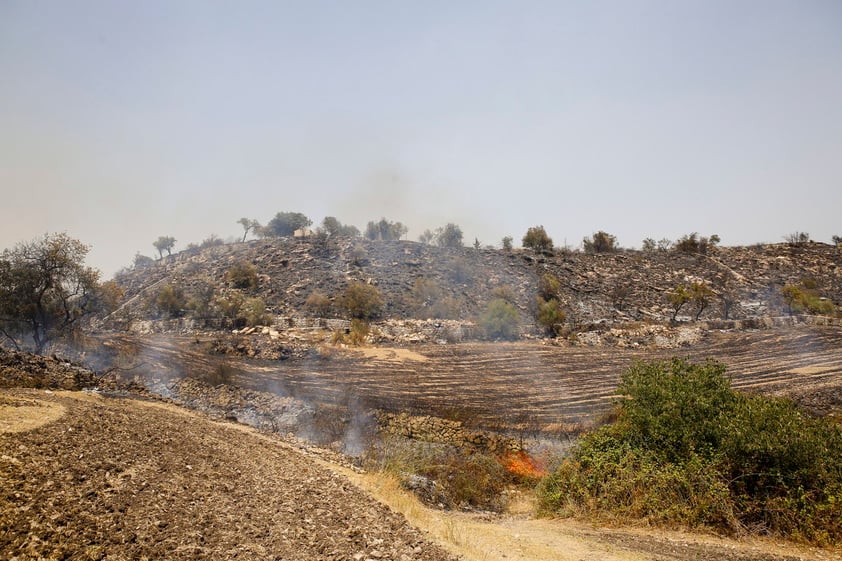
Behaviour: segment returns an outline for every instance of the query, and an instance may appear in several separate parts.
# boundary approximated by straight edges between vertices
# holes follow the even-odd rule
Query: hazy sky
[[[267,222],[278,211],[302,212],[318,223],[328,214],[360,227],[383,216],[409,225],[409,239],[451,221],[461,225],[467,241],[498,245],[505,234],[519,241],[529,226],[543,224],[558,245],[579,245],[582,237],[602,228],[616,235],[621,245],[639,247],[644,237],[675,238],[690,232],[718,233],[725,245],[783,241],[783,236],[798,229],[823,242],[842,232],[842,4],[839,0],[557,1],[186,1],[0,0],[0,246],[6,248],[49,232],[64,231],[93,246],[88,262],[110,276],[139,252],[154,255],[153,241],[162,234],[176,237],[177,249],[215,234],[223,238],[241,235],[240,216]]]

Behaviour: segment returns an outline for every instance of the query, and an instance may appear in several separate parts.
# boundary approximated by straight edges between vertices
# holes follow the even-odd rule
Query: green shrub
[[[616,236],[600,230],[592,235],[590,238],[585,237],[583,240],[583,247],[586,253],[603,253],[616,251],[618,248]]]
[[[711,525],[729,528],[736,528],[727,486],[716,469],[711,469],[710,464],[697,455],[680,464],[664,464],[652,453],[633,447],[630,443],[620,440],[606,428],[591,435],[581,443],[574,459],[564,461],[559,468],[541,482],[539,488],[542,509],[564,516],[586,516],[604,520],[619,518],[666,525],[698,526],[700,519]]]
[[[162,287],[156,296],[155,303],[159,312],[171,317],[177,317],[182,316],[187,305],[183,290],[180,287],[169,284]]]
[[[500,298],[495,298],[490,301],[486,309],[479,318],[479,325],[486,336],[491,339],[514,339],[518,336],[519,316],[518,312],[513,304]]]
[[[566,317],[559,301],[555,299],[545,300],[539,297],[537,301],[536,318],[536,322],[549,334],[555,336],[561,333]]]
[[[352,345],[359,346],[364,344],[370,332],[370,328],[368,323],[359,319],[353,319],[350,326],[349,341]]]
[[[374,286],[357,281],[350,284],[345,290],[339,299],[341,306],[351,318],[368,320],[379,316],[382,310],[383,304],[383,299],[379,290]]]
[[[788,285],[782,288],[782,292],[783,298],[790,314],[808,313],[822,315],[831,315],[835,313],[836,308],[832,301],[821,297],[815,281],[811,279],[803,279],[800,285]]]
[[[232,291],[224,295],[219,295],[214,298],[213,303],[214,306],[223,317],[234,320],[240,317],[241,309],[245,301],[245,297],[240,292]]]
[[[248,326],[268,325],[272,323],[272,316],[266,313],[266,307],[264,301],[260,298],[247,298],[243,303],[240,309],[240,315],[245,321]]]
[[[256,287],[258,283],[257,268],[253,265],[245,262],[241,262],[232,266],[226,273],[226,280],[233,288],[242,289],[252,289]]]
[[[561,287],[561,280],[556,276],[549,273],[544,273],[539,280],[538,289],[539,297],[545,300],[552,300],[558,298]]]
[[[837,543],[842,537],[842,431],[825,420],[807,418],[790,401],[740,394],[732,390],[723,365],[712,361],[699,364],[677,359],[661,362],[637,363],[624,374],[618,392],[627,398],[618,404],[617,421],[584,436],[569,458],[543,482],[539,491],[543,509],[567,515],[580,514],[595,517],[643,518],[656,523],[711,527],[736,532],[743,531],[768,532],[818,544]]]

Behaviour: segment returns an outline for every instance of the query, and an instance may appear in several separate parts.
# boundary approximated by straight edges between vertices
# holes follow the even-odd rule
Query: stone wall
[[[507,452],[516,452],[522,450],[518,440],[495,433],[471,430],[464,427],[461,422],[448,420],[430,416],[415,416],[404,413],[397,414],[377,411],[376,417],[382,433],[428,442],[448,444],[463,448],[474,448],[480,451],[501,454]]]

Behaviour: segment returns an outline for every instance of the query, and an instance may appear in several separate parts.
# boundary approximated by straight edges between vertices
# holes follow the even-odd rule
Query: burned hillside
[[[756,320],[793,313],[783,287],[806,286],[822,301],[838,306],[842,300],[842,250],[823,244],[783,244],[714,248],[706,254],[626,250],[596,254],[567,251],[546,252],[440,247],[409,241],[372,241],[360,239],[308,240],[273,238],[186,251],[118,274],[115,279],[126,293],[122,305],[101,324],[108,328],[127,329],[133,322],[176,319],[175,325],[202,328],[245,326],[243,315],[231,312],[230,302],[241,308],[249,302],[259,301],[266,315],[255,323],[284,325],[279,318],[292,321],[304,318],[348,319],[342,300],[343,291],[354,282],[375,287],[383,302],[371,319],[450,319],[468,323],[475,321],[493,298],[506,298],[517,308],[522,333],[540,334],[533,317],[542,279],[549,275],[557,279],[556,294],[569,329],[576,331],[642,321],[659,323],[671,320]],[[688,303],[677,312],[669,297],[678,287],[697,285],[710,289],[703,304]],[[161,290],[171,290],[172,304],[162,305]],[[254,278],[231,278],[236,271],[245,271]]]

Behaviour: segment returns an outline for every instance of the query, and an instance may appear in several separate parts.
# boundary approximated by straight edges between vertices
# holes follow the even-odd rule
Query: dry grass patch
[[[0,394],[0,433],[17,433],[30,431],[60,419],[66,412],[65,407],[58,403],[21,396],[6,394]]]

